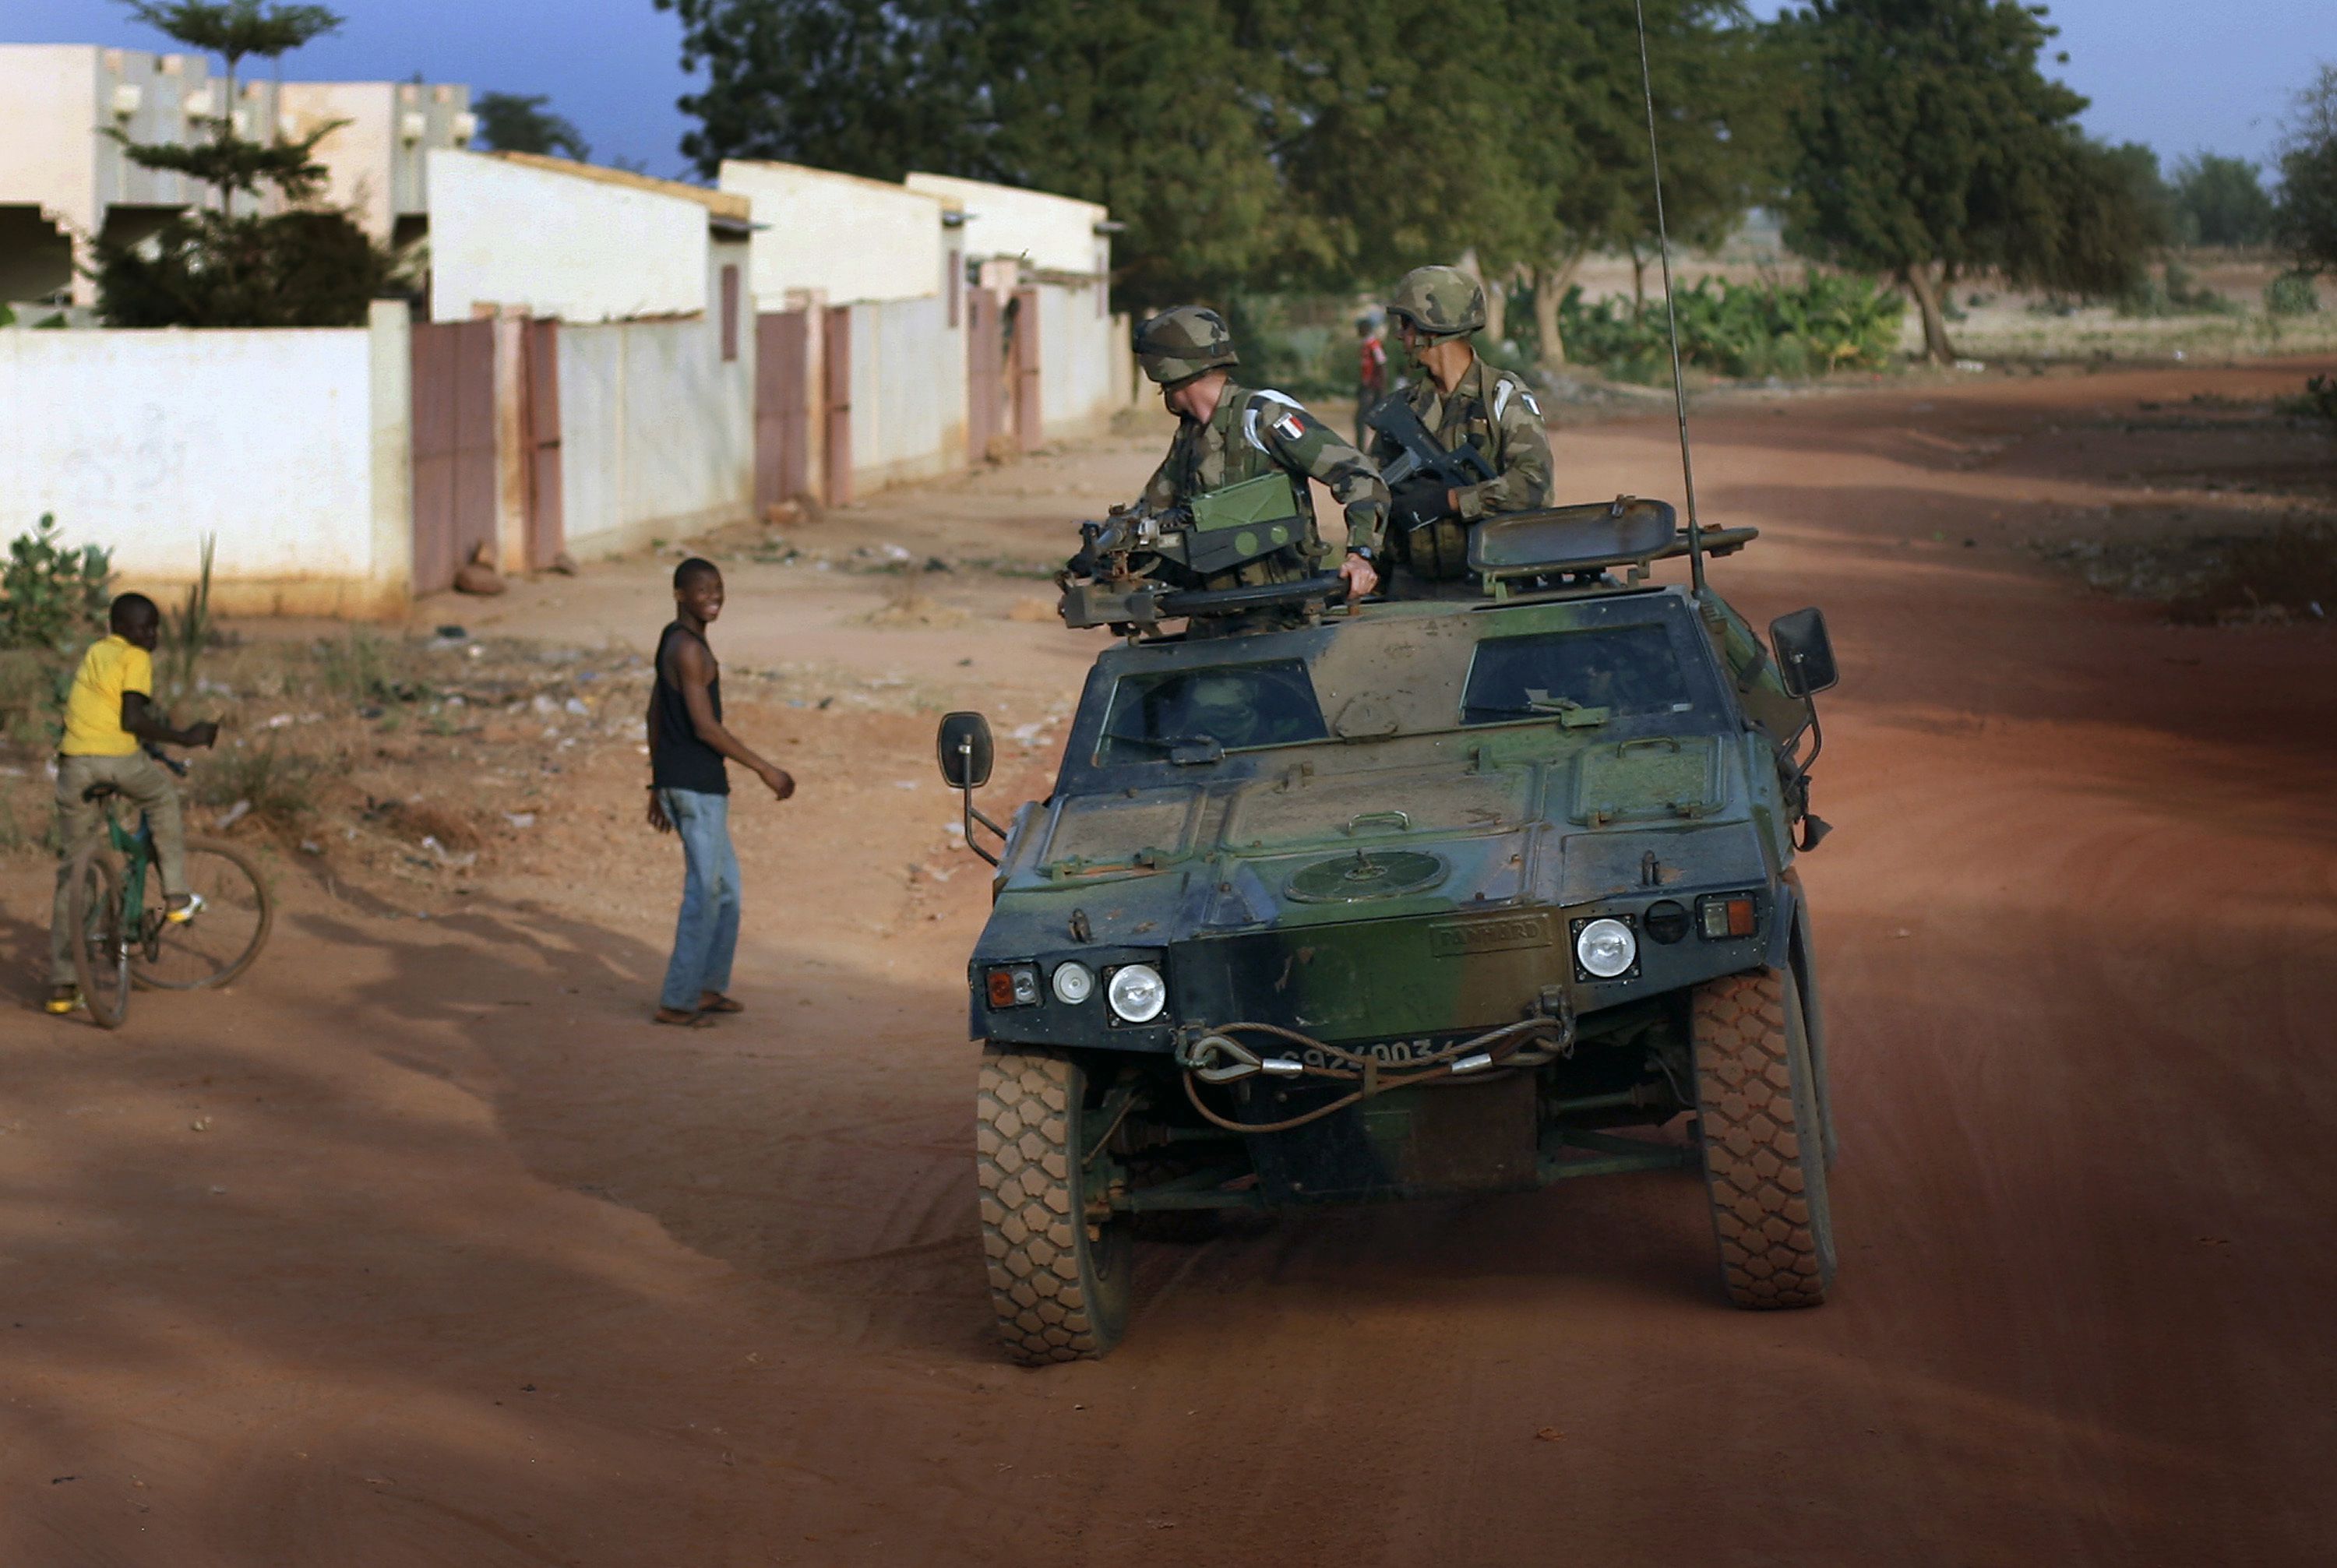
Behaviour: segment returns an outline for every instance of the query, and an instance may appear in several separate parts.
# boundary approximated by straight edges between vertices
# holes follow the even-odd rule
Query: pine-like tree
[[[100,313],[111,325],[125,327],[361,326],[371,299],[393,291],[399,279],[397,260],[361,232],[345,213],[315,204],[328,173],[315,159],[315,147],[343,122],[334,122],[295,139],[274,128],[265,142],[241,136],[234,122],[235,74],[246,58],[274,59],[340,26],[342,18],[319,5],[240,0],[129,0],[132,14],[185,45],[223,57],[226,100],[221,113],[198,121],[208,136],[191,142],[135,143],[119,136],[128,159],[144,168],[179,173],[211,189],[211,201],[181,215],[138,246],[102,246],[97,267]],[[264,213],[268,191],[286,211]]]

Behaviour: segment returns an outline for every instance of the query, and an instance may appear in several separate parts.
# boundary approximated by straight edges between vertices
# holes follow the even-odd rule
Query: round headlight
[[[1056,998],[1064,1004],[1074,1005],[1083,1003],[1092,995],[1094,980],[1092,973],[1082,965],[1076,962],[1065,962],[1055,967],[1051,978],[1051,988]]]
[[[1124,966],[1112,973],[1107,990],[1107,998],[1113,1013],[1127,1023],[1143,1024],[1159,1016],[1165,1007],[1167,997],[1165,984],[1158,971],[1149,965],[1136,964]]]
[[[1584,970],[1598,978],[1612,978],[1628,971],[1636,958],[1637,941],[1630,928],[1622,922],[1609,916],[1589,921],[1581,930],[1576,939],[1577,958]]]

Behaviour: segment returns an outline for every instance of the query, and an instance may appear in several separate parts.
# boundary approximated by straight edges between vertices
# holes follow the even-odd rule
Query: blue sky
[[[550,95],[555,108],[575,121],[600,160],[621,154],[664,176],[685,172],[677,142],[687,123],[673,102],[691,85],[679,66],[679,22],[644,0],[571,0],[560,5],[495,0],[331,0],[349,19],[343,32],[288,57],[285,74],[308,79],[402,79],[418,69],[430,80]],[[2337,62],[2337,0],[2234,0],[2217,6],[2189,0],[2064,0],[2051,9],[2071,58],[2062,75],[2094,102],[2084,121],[2096,136],[2150,143],[2166,161],[2201,147],[2266,162],[2292,95],[2307,82],[2317,61]],[[165,42],[110,0],[6,0],[0,15],[0,43],[73,42],[155,49]],[[1755,0],[1761,15],[1775,15],[1778,0]]]

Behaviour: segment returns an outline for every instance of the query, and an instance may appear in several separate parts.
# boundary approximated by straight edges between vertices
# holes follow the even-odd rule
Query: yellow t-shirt
[[[139,750],[140,741],[122,728],[121,720],[123,693],[135,692],[152,697],[152,662],[149,652],[115,633],[93,645],[83,660],[68,697],[62,753],[70,756],[128,756]]]

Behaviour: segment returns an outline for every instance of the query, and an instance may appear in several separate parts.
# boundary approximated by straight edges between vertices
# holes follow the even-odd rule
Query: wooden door
[[[756,486],[754,503],[757,518],[767,516],[769,506],[805,496],[809,487],[809,443],[807,383],[808,312],[798,309],[758,314],[757,320],[755,425]]]
[[[851,307],[831,307],[825,310],[823,341],[825,409],[826,501],[831,506],[849,505],[853,498],[853,467],[851,429],[852,346]]]
[[[492,544],[494,536],[497,492],[494,390],[494,324],[490,318],[416,325],[411,335],[413,592],[416,596],[451,589],[455,573],[483,544]]]
[[[1014,411],[1019,446],[1027,453],[1039,447],[1044,440],[1041,397],[1040,291],[1034,288],[1016,290]]]
[[[526,323],[523,337],[523,466],[526,486],[524,558],[529,571],[546,571],[564,551],[564,518],[562,466],[562,427],[558,390],[558,319],[533,319]]]

